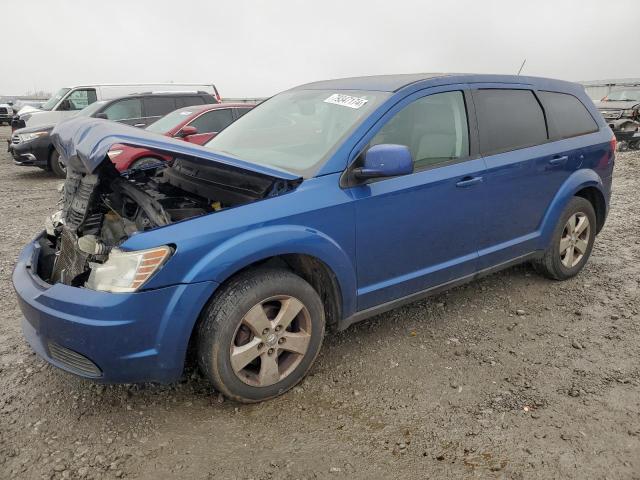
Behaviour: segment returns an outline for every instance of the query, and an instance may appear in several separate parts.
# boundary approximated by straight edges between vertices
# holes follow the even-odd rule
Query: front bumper
[[[202,309],[218,284],[212,282],[203,282],[170,286],[158,289],[126,294],[93,291],[61,284],[49,285],[36,275],[40,246],[36,239],[26,246],[21,253],[13,273],[13,283],[23,315],[23,331],[27,340],[36,353],[53,365],[80,376],[107,383],[172,382],[181,378],[188,342],[195,323]]]
[[[43,168],[48,167],[49,145],[50,140],[47,138],[46,140],[40,139],[36,139],[31,141],[14,144],[9,139],[8,150],[13,158],[15,165],[24,166],[35,166]]]

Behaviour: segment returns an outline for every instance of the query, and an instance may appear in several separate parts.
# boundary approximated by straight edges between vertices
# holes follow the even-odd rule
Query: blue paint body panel
[[[399,75],[325,81],[296,87],[301,89],[374,90],[392,92],[391,97],[364,119],[338,147],[313,178],[304,179],[292,192],[136,234],[122,243],[123,250],[139,250],[172,243],[177,250],[167,263],[137,294],[113,294],[39,282],[30,266],[37,254],[38,242],[31,242],[21,254],[12,277],[25,320],[25,334],[37,353],[60,366],[48,353],[47,342],[53,341],[90,358],[103,370],[103,381],[173,381],[180,376],[189,337],[204,305],[221,283],[243,268],[270,257],[287,254],[305,254],[321,260],[334,274],[340,291],[341,323],[347,325],[349,318],[368,310],[546,249],[560,214],[570,199],[585,186],[597,189],[608,210],[614,157],[609,129],[580,86],[560,81],[527,77],[484,75]],[[477,88],[519,88],[569,93],[581,99],[599,126],[599,132],[485,157],[472,149],[467,160],[400,176],[354,185],[343,184],[344,172],[388,119],[410,102],[425,95],[455,90],[466,91]],[[59,125],[67,132],[60,137],[73,138],[60,146],[84,163],[88,172],[96,169],[112,143],[127,143],[161,150],[285,180],[296,180],[296,175],[222,156],[201,147],[151,135],[108,122],[76,120]],[[479,178],[471,188],[458,188],[461,179]],[[472,141],[478,133],[470,131]]]

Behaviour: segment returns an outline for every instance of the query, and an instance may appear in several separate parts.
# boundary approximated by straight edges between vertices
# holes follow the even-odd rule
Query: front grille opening
[[[55,342],[49,341],[48,346],[49,353],[52,358],[62,364],[70,370],[81,375],[90,377],[97,378],[102,376],[102,372],[98,366],[88,358],[76,352],[61,346]]]

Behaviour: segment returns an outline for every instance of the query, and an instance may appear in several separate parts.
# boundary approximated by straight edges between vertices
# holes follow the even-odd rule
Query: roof
[[[295,89],[352,90],[361,90],[395,92],[409,85],[421,82],[426,82],[440,85],[454,83],[506,83],[531,84],[545,86],[553,84],[558,85],[562,84],[566,87],[571,85],[575,87],[576,84],[564,81],[537,77],[510,75],[482,74],[454,73],[419,73],[413,74],[379,75],[347,78],[328,80],[310,83],[295,87]]]

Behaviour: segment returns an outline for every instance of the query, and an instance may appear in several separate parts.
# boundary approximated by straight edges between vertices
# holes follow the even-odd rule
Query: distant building
[[[625,79],[611,79],[587,81],[583,81],[577,82],[584,86],[587,93],[592,99],[596,101],[600,100],[608,94],[614,87],[636,86],[640,86],[640,78],[627,78]]]

